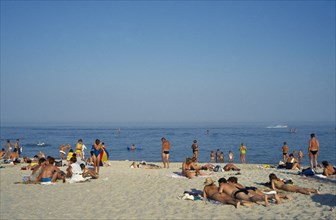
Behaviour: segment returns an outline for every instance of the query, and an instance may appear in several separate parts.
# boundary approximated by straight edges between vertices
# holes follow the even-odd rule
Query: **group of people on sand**
[[[20,159],[20,158],[22,151],[22,146],[19,145],[20,140],[18,139],[17,138],[15,142],[12,147],[12,145],[10,140],[7,140],[6,143],[6,148],[8,149],[3,148],[1,149],[0,154],[0,163],[11,163],[16,164],[21,162]]]
[[[283,159],[284,163],[283,167],[287,169],[295,170],[299,170],[301,169],[300,162],[301,162],[303,157],[303,153],[301,149],[299,151],[297,157],[296,156],[296,151],[292,151],[294,152],[289,154],[289,147],[286,141],[283,145],[282,147]],[[310,161],[310,169],[315,169],[319,166],[317,160],[319,149],[319,142],[316,137],[314,133],[310,134],[310,139],[308,145],[308,153]],[[323,175],[328,176],[336,174],[336,169],[329,164],[328,161],[322,161]]]
[[[265,191],[261,190],[256,187],[247,187],[239,183],[237,177],[231,177],[226,180],[225,178],[219,178],[217,187],[212,177],[208,177],[204,183],[203,196],[205,203],[209,199],[214,200],[220,202],[224,204],[233,205],[237,208],[242,204],[243,205],[249,206],[254,203],[260,202],[264,202],[265,206],[269,206],[269,200],[274,198],[277,204],[281,203],[283,199],[292,199],[289,195],[279,194],[279,190],[284,191],[291,192],[295,192],[304,194],[309,195],[312,193],[320,194],[319,190],[310,188],[306,188],[298,186],[291,184],[287,184],[280,180],[273,172],[269,176],[270,182],[270,186],[273,191]]]

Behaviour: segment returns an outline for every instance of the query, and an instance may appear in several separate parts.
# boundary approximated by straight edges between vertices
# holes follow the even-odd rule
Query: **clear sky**
[[[75,123],[108,122],[246,122],[335,121],[335,1],[197,1],[61,1],[1,1],[1,124],[16,123]]]

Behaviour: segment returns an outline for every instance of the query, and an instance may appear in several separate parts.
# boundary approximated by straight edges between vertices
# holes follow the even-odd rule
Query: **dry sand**
[[[129,169],[130,161],[109,161],[113,166],[101,168],[100,178],[88,182],[71,184],[58,182],[52,185],[28,184],[13,184],[21,180],[22,176],[30,173],[30,171],[20,170],[20,165],[12,166],[6,166],[0,169],[1,179],[1,194],[0,219],[301,219],[336,219],[335,211],[336,199],[336,183],[330,179],[323,180],[295,175],[296,171],[286,172],[282,170],[258,168],[258,165],[236,165],[242,169],[240,176],[234,171],[211,174],[215,182],[221,177],[237,176],[240,183],[249,186],[265,187],[257,184],[268,182],[268,175],[273,172],[281,178],[291,178],[296,185],[313,188],[322,188],[322,195],[304,195],[296,193],[289,193],[294,199],[290,201],[286,200],[277,206],[273,201],[268,208],[260,204],[256,204],[249,208],[242,206],[238,209],[230,205],[215,204],[209,203],[205,204],[201,201],[179,200],[178,196],[182,195],[184,191],[202,192],[205,177],[197,177],[193,179],[171,177],[176,172],[181,172],[181,163],[171,163],[170,169]]]

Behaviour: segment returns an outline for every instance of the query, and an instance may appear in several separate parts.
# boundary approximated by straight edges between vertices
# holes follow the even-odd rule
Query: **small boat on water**
[[[288,125],[284,124],[279,124],[270,126],[266,127],[268,128],[272,128],[277,129],[288,128]]]
[[[45,146],[45,143],[43,142],[39,142],[38,141],[37,146]]]

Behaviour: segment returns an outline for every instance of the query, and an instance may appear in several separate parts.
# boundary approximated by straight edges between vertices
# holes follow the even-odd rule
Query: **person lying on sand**
[[[220,187],[219,191],[220,193],[224,193],[228,195],[235,199],[253,202],[255,203],[260,201],[264,201],[265,202],[265,206],[269,206],[268,197],[265,193],[265,195],[261,195],[248,191],[248,189],[244,188],[239,189],[234,185],[226,182],[228,181],[224,178],[220,178],[219,181]],[[280,204],[280,200],[276,202]]]
[[[240,204],[239,200],[231,198],[231,197],[225,194],[223,194],[219,193],[218,188],[214,183],[213,179],[209,177],[210,178],[206,178],[206,180],[204,183],[205,187],[204,185],[203,194],[204,201],[205,203],[207,199],[211,199],[222,203],[224,204],[231,205],[236,206],[234,207],[239,208]]]
[[[293,199],[289,196],[287,195],[283,195],[277,194],[274,190],[273,192],[272,190],[273,194],[269,194],[270,192],[263,191],[258,189],[259,188],[253,187],[248,187],[243,185],[239,183],[238,182],[238,178],[236,177],[229,177],[227,180],[227,182],[233,185],[237,188],[240,189],[245,189],[249,190],[247,191],[253,194],[254,193],[260,195],[268,194],[268,199],[275,199],[275,200],[280,202],[280,199],[286,199],[290,200]]]
[[[130,168],[135,168],[150,169],[159,169],[163,168],[159,166],[154,164],[148,164],[144,162],[137,164],[135,163],[137,162],[133,162],[130,166]]]
[[[336,172],[335,168],[328,163],[328,161],[322,161],[323,169],[323,174],[324,176],[328,176],[335,175],[336,173]]]
[[[309,188],[305,188],[291,184],[286,184],[282,181],[273,173],[272,172],[269,176],[271,187],[274,190],[278,190],[278,189],[291,192],[296,192],[304,194],[309,195],[312,193],[320,194],[319,193],[319,191],[315,189]]]

